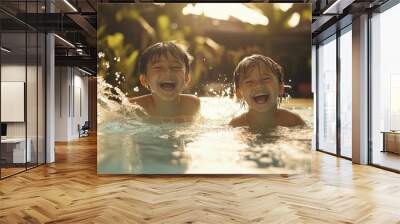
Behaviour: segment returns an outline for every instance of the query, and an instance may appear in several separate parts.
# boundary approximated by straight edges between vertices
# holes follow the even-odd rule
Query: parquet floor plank
[[[133,175],[111,175],[99,176],[96,172],[96,137],[91,137],[64,144],[56,144],[56,163],[42,166],[0,181],[0,223],[165,223],[308,223],[400,223],[400,175],[372,167],[353,164],[349,161],[313,151],[313,168],[311,174],[299,175],[192,175],[188,176],[176,175],[163,176]]]

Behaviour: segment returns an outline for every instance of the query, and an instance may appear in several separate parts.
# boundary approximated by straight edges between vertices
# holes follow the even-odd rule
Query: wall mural
[[[311,88],[311,4],[275,3],[150,3],[146,4],[99,4],[98,23],[98,174],[287,174],[311,171],[310,155],[313,120],[313,102]]]

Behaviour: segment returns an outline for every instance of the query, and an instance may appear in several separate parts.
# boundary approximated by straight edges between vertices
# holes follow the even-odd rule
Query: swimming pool
[[[233,128],[227,125],[231,118],[245,110],[233,99],[226,97],[201,97],[201,114],[204,119],[200,122],[179,124],[166,123],[162,124],[151,124],[140,121],[140,119],[125,112],[105,110],[99,103],[98,146],[98,174],[267,174],[309,172],[310,168],[310,154],[312,130],[312,107],[291,107],[289,103],[285,107],[301,115],[307,124],[308,128],[293,128],[279,127],[267,134],[257,134],[249,132],[246,128]]]
[[[293,128],[279,127],[267,134],[258,134],[249,132],[246,128],[233,128],[227,125],[232,117],[241,113],[245,110],[238,102],[228,97],[201,97],[201,114],[203,118],[200,122],[177,124],[170,123],[160,124],[153,124],[145,123],[130,113],[125,101],[117,112],[109,109],[115,105],[105,105],[103,101],[98,107],[98,174],[105,174],[283,174],[310,172],[312,124],[313,109],[309,106],[292,106],[289,102],[282,106],[300,115],[308,123],[306,128]]]

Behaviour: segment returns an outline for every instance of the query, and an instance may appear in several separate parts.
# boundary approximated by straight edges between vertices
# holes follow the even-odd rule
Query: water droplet
[[[159,138],[166,139],[170,138],[169,137],[168,135],[162,135],[160,136],[159,137]]]
[[[101,58],[105,57],[105,54],[102,52],[98,52],[98,57]]]
[[[175,151],[171,153],[173,154],[172,155],[175,157],[180,157],[181,156],[181,152],[179,151]]]

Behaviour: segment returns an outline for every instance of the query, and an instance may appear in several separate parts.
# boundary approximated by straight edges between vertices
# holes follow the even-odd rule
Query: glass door
[[[334,154],[336,154],[336,129],[336,97],[337,93],[336,88],[336,78],[337,74],[336,69],[336,34],[319,45],[317,51],[318,57],[317,61],[318,65],[317,74],[317,104],[318,116],[317,149],[323,151]]]

